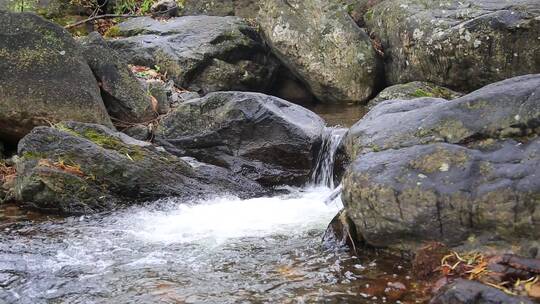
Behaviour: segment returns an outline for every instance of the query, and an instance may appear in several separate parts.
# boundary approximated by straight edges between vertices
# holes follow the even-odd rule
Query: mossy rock
[[[437,142],[444,142],[471,145],[486,139],[522,138],[538,133],[537,124],[540,114],[540,74],[516,77],[492,84],[464,96],[451,100],[429,97],[417,98],[409,100],[396,99],[383,101],[376,105],[358,122],[349,131],[346,140],[347,152],[352,160],[361,154],[377,151],[381,151]]]
[[[111,121],[103,103],[97,82],[93,74],[81,53],[80,47],[66,30],[31,13],[12,13],[0,11],[0,68],[2,72],[0,76],[0,104],[2,108],[0,115],[0,138],[14,144],[34,127],[67,120],[97,123],[112,127]]]
[[[442,241],[451,246],[460,245],[474,235],[485,235],[490,239],[500,239],[507,248],[515,242],[538,239],[540,228],[536,226],[540,201],[540,180],[538,176],[540,165],[540,75],[525,75],[495,83],[453,100],[425,97],[408,100],[389,100],[380,102],[369,113],[350,129],[345,142],[347,153],[353,160],[343,179],[343,200],[347,213],[354,222],[360,237],[373,246],[412,251],[424,241]]]
[[[151,97],[146,93],[138,79],[134,76],[127,63],[116,51],[112,49],[99,33],[94,32],[89,35],[81,39],[83,54],[95,76],[99,82],[104,102],[109,114],[118,121],[124,123],[138,123],[151,121],[152,119],[156,118],[157,114],[152,107]]]
[[[232,176],[224,169],[215,169],[210,166],[192,166],[183,160],[166,152],[162,149],[99,125],[70,122],[64,122],[53,127],[37,127],[19,143],[18,151],[20,158],[17,163],[17,178],[15,188],[15,196],[18,201],[45,211],[68,214],[86,214],[109,210],[139,202],[174,196],[186,199],[192,197],[208,195],[215,193],[227,193],[245,195],[254,195],[262,191],[259,185],[251,181]]]
[[[302,80],[319,101],[333,103],[358,103],[368,101],[378,85],[381,63],[368,35],[363,29],[359,28],[349,16],[346,8],[340,1],[330,0],[293,0],[289,1],[275,0],[262,1],[258,19],[263,36],[276,55],[288,69]]]
[[[537,39],[540,35],[540,2],[536,0],[502,1],[481,0],[385,0],[373,7],[365,20],[367,29],[381,42],[385,57],[385,68],[386,80],[390,85],[417,81],[432,82],[457,91],[467,93],[494,82],[521,75],[540,73],[540,44]]]
[[[113,32],[114,39],[109,40],[110,46],[114,49],[130,64],[141,65],[150,67],[159,66],[162,72],[178,86],[202,94],[217,91],[252,91],[265,92],[270,88],[278,63],[263,42],[257,30],[241,18],[229,16],[225,17],[211,16],[187,16],[169,19],[165,22],[149,17],[132,18],[117,25]]]
[[[540,165],[540,137],[521,145],[512,140],[500,141],[487,152],[444,143],[420,145],[399,149],[365,154],[359,157],[349,168],[344,177],[342,199],[348,214],[354,223],[360,237],[372,246],[404,250],[413,250],[427,241],[443,242],[453,247],[467,241],[470,236],[488,234],[491,239],[503,239],[507,245],[524,240],[534,240],[540,238],[540,227],[537,220],[540,206],[540,180],[537,175]]]
[[[425,97],[440,98],[451,100],[463,96],[463,94],[454,91],[431,83],[416,81],[410,83],[394,85],[386,88],[382,91],[373,99],[369,101],[368,106],[371,108],[383,101],[395,99],[406,100]]]

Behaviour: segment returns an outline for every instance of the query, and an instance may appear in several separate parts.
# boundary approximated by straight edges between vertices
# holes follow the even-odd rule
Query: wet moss
[[[117,37],[121,36],[120,28],[116,25],[111,27],[104,33],[104,37],[111,38]]]
[[[144,160],[145,154],[142,148],[137,146],[132,146],[125,144],[119,139],[115,137],[111,136],[92,129],[86,129],[80,133],[70,128],[63,123],[55,124],[55,128],[64,132],[66,132],[79,137],[85,138],[102,147],[109,150],[113,150],[125,156],[133,161],[139,161]]]
[[[182,73],[182,69],[178,63],[174,60],[169,57],[168,55],[161,51],[156,51],[154,55],[155,59],[155,65],[160,66],[167,74],[172,76],[173,77],[181,77]]]
[[[448,171],[453,166],[463,166],[469,159],[466,153],[460,152],[453,152],[439,148],[438,148],[432,153],[424,156],[414,160],[409,163],[411,167],[420,171],[424,173],[429,174],[434,173],[439,171],[442,172]]]
[[[367,20],[372,20],[374,15],[374,13],[372,9],[368,10],[364,15],[364,19]]]
[[[31,151],[26,151],[22,153],[22,157],[29,160],[36,159],[42,159],[47,158],[46,154],[41,152]]]
[[[144,159],[145,155],[141,148],[136,146],[130,147],[123,143],[118,139],[101,133],[90,129],[83,132],[82,136],[87,139],[106,149],[114,150],[124,155],[134,161],[140,161]]]
[[[431,97],[435,96],[431,93],[421,89],[417,89],[411,94],[415,97],[419,97],[417,98],[424,97]]]
[[[72,135],[79,136],[80,138],[80,134],[76,132],[68,127],[63,123],[58,123],[54,125],[54,128],[61,131],[68,133],[70,133]]]
[[[23,69],[27,69],[33,67],[37,65],[43,66],[55,63],[58,60],[57,55],[52,53],[50,49],[42,48],[36,46],[32,48],[22,48],[15,52],[11,52],[5,49],[0,49],[0,58],[9,62],[13,62],[17,63],[18,68]]]
[[[447,141],[452,142],[455,140],[459,140],[465,138],[472,132],[466,128],[461,121],[457,120],[447,120],[440,124],[434,131],[447,140]]]

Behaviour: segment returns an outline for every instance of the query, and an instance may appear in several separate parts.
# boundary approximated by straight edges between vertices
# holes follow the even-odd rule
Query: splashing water
[[[335,127],[325,128],[323,139],[317,161],[312,176],[312,180],[315,185],[319,185],[326,186],[333,189],[335,187],[333,178],[335,155],[338,148],[347,130],[347,129]]]

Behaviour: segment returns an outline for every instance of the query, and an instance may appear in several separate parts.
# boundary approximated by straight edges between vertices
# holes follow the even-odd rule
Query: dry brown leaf
[[[81,166],[75,165],[68,165],[64,163],[65,162],[61,160],[57,162],[53,162],[47,159],[41,159],[38,163],[38,165],[46,167],[58,169],[68,173],[83,177],[85,176],[80,167]]]
[[[154,96],[150,95],[151,105],[153,111],[157,113],[158,111],[158,101]]]

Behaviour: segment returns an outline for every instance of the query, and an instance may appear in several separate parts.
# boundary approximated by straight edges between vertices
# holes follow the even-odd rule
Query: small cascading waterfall
[[[334,189],[335,187],[333,179],[333,172],[336,152],[340,144],[342,139],[347,131],[345,128],[329,127],[324,130],[323,139],[315,167],[312,174],[312,184],[320,186],[326,186]]]

